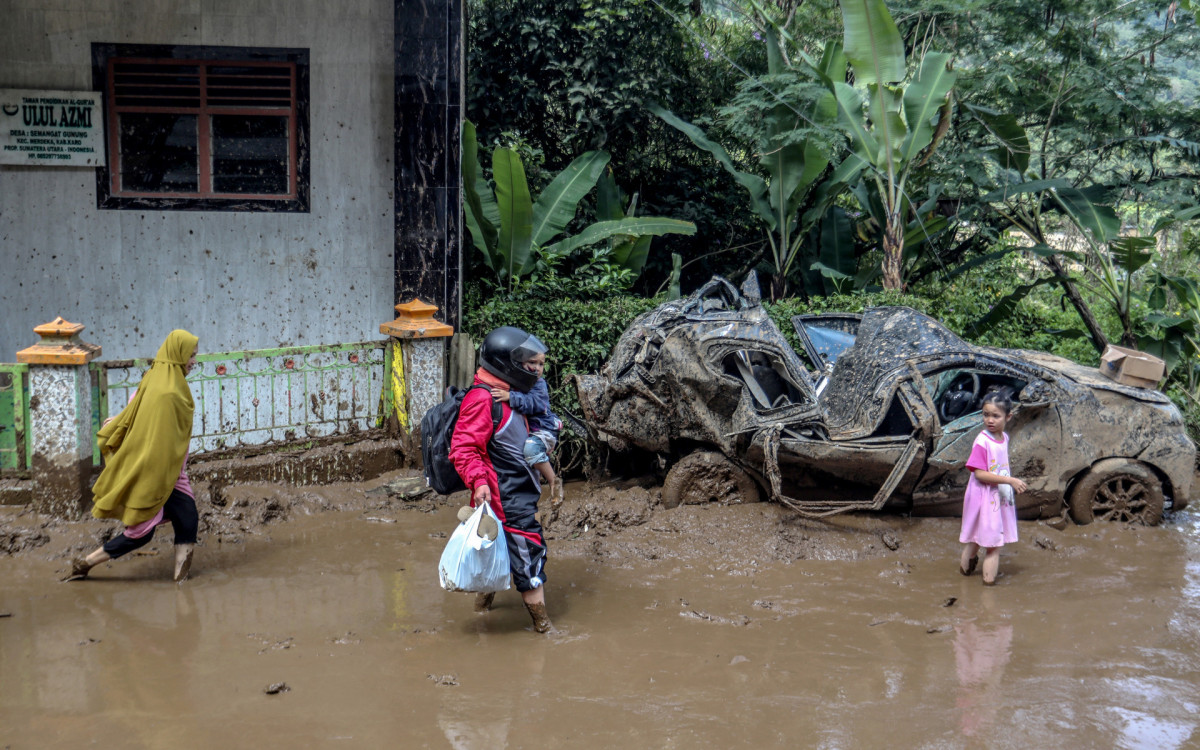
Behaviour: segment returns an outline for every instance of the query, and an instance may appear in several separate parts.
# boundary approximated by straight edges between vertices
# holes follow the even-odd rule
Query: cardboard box
[[[1165,371],[1165,364],[1163,360],[1142,352],[1109,344],[1102,355],[1099,369],[1102,374],[1121,384],[1150,389],[1156,388]]]

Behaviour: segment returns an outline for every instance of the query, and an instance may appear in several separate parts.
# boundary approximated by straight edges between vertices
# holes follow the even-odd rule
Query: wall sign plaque
[[[0,89],[0,164],[97,167],[105,165],[104,120],[100,92]]]

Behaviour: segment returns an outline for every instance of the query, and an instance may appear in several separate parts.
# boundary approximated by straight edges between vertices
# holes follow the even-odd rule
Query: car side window
[[[940,422],[946,424],[981,410],[983,396],[991,390],[1002,389],[1008,392],[1010,398],[1015,402],[1019,393],[1025,388],[1027,381],[1012,375],[974,368],[951,368],[924,376],[926,388],[932,394]]]
[[[758,409],[763,410],[780,408],[805,402],[803,392],[792,380],[785,365],[777,355],[770,351],[740,350],[727,354],[722,362],[725,375],[741,381],[745,385]]]

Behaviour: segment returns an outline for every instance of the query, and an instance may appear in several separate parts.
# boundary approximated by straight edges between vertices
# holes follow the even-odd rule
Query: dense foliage
[[[1172,370],[1165,390],[1200,424],[1200,213],[1192,210],[1200,201],[1200,112],[1195,99],[1200,42],[1195,3],[1099,0],[874,0],[469,0],[468,117],[477,124],[481,149],[511,148],[523,158],[534,193],[588,150],[607,151],[623,202],[637,196],[638,213],[695,222],[695,236],[655,237],[633,292],[646,299],[676,283],[685,294],[716,272],[737,280],[755,268],[776,299],[772,314],[900,302],[924,310],[976,343],[1047,350],[1092,365],[1106,341],[1131,343],[1164,356]],[[479,252],[466,265],[475,280],[466,315],[480,333],[493,323],[525,321],[558,351],[562,370],[594,371],[637,308],[599,255],[576,254],[505,290],[488,283]],[[568,235],[606,217],[591,198],[584,200]],[[890,256],[895,292],[880,292],[880,270]],[[875,64],[900,59],[901,66],[873,82]],[[920,82],[934,70],[952,75],[943,83]],[[559,323],[590,336],[558,335]],[[908,144],[892,126],[923,137]],[[553,380],[564,405],[574,397]]]

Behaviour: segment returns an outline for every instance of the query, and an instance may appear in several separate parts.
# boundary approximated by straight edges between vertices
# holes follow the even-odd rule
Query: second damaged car
[[[1019,518],[1057,518],[1067,511],[1078,524],[1096,519],[1157,524],[1167,509],[1183,509],[1192,493],[1195,452],[1179,411],[1162,392],[1117,384],[1092,369],[1046,353],[972,346],[923,313],[904,307],[874,308],[860,314],[839,313],[797,316],[792,322],[800,347],[794,350],[763,308],[753,275],[740,290],[718,276],[687,298],[668,302],[638,318],[623,335],[600,374],[576,378],[587,429],[614,453],[654,453],[666,468],[663,503],[753,500],[763,491],[811,518],[855,510],[892,510],[920,515],[959,515],[968,474],[965,466],[974,438],[982,428],[981,401],[988,389],[1006,389],[1015,405],[1011,423],[1013,475],[1026,481],[1030,489],[1017,498]]]

